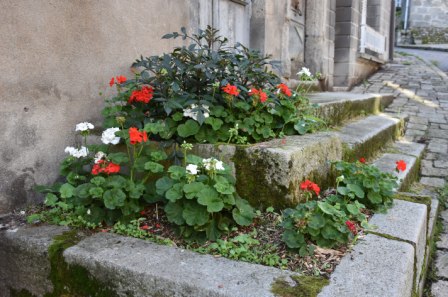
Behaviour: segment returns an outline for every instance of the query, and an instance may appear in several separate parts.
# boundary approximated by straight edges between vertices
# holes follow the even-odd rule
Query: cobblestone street
[[[421,163],[421,177],[420,182],[423,186],[441,188],[447,184],[448,170],[448,76],[438,68],[418,57],[404,54],[396,54],[394,61],[388,64],[362,84],[354,88],[352,92],[361,93],[392,93],[397,96],[393,103],[387,108],[386,112],[410,116],[404,138],[406,140],[428,144],[426,153]],[[443,220],[444,230],[437,245],[436,262],[438,281],[432,284],[432,293],[434,297],[448,296],[448,211],[443,211],[441,215]]]

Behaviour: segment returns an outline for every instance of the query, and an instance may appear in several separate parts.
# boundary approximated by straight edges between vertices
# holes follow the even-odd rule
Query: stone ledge
[[[356,117],[363,116],[367,114],[374,114],[378,113],[385,108],[390,105],[394,98],[393,94],[358,94],[346,92],[324,92],[322,93],[313,93],[308,96],[311,102],[319,105],[317,115],[321,117],[326,121],[328,125],[333,126],[340,125],[345,122]]]
[[[25,290],[31,292],[37,296],[42,296],[46,293],[51,292],[53,288],[52,284],[48,279],[50,272],[50,263],[48,257],[48,249],[52,242],[54,236],[59,235],[68,230],[68,228],[53,226],[43,226],[39,227],[29,227],[17,229],[14,231],[8,230],[0,232],[0,257],[1,261],[0,270],[0,297],[10,297],[10,288],[14,288],[16,291]]]
[[[414,272],[414,249],[411,244],[404,242],[392,240],[371,234],[368,234],[354,246],[352,252],[344,257],[331,276],[329,285],[322,290],[318,297],[351,297],[355,296],[372,297],[384,296],[391,297],[407,297],[411,296],[413,286]]]
[[[415,290],[418,291],[418,285],[420,282],[421,274],[425,265],[427,241],[428,219],[428,207],[424,204],[414,203],[402,200],[394,200],[394,206],[385,214],[375,214],[369,222],[375,228],[371,232],[383,236],[410,243],[415,248],[415,274],[414,278]]]
[[[85,239],[64,252],[64,257],[69,264],[75,264],[84,267],[95,277],[104,283],[113,284],[114,291],[121,295],[131,292],[133,297],[160,296],[184,296],[207,297],[211,296],[228,297],[242,297],[275,296],[270,292],[271,285],[277,277],[287,278],[296,274],[274,268],[205,255],[201,255],[193,252],[171,247],[158,245],[142,240],[105,233],[100,233]]]

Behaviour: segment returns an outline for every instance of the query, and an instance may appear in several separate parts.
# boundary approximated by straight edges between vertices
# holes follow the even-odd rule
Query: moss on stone
[[[51,270],[49,278],[53,285],[53,292],[46,294],[45,297],[55,297],[64,296],[79,297],[83,296],[102,297],[111,297],[118,296],[113,290],[93,277],[85,268],[78,265],[68,265],[65,261],[63,255],[64,250],[78,243],[82,238],[75,229],[54,237],[52,245],[48,249]]]
[[[280,297],[314,297],[318,295],[324,286],[329,285],[329,280],[321,277],[305,276],[300,276],[296,275],[291,277],[295,284],[292,284],[283,278],[277,278],[273,284],[272,283],[271,291],[275,296]]]
[[[423,204],[427,206],[430,211],[432,200],[431,196],[415,195],[408,193],[399,192],[395,194],[393,198],[398,200],[402,200],[415,203]]]

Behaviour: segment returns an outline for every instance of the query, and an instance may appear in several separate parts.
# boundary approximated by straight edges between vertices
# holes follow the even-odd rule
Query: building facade
[[[99,128],[104,97],[114,93],[107,83],[115,75],[132,76],[129,66],[137,57],[154,55],[169,51],[182,40],[160,40],[163,34],[179,30],[183,26],[193,32],[210,25],[217,28],[232,41],[242,43],[270,55],[274,70],[284,77],[286,81],[295,79],[297,72],[303,65],[323,74],[323,82],[328,90],[347,89],[370,74],[391,57],[391,24],[394,0],[169,0],[88,1],[84,0],[56,1],[46,0],[2,0],[0,4],[0,39],[0,66],[2,74],[0,78],[0,198],[0,214],[42,199],[34,191],[35,185],[53,183],[58,177],[58,165],[64,156],[64,148],[77,142],[74,136],[74,125],[87,120]]]

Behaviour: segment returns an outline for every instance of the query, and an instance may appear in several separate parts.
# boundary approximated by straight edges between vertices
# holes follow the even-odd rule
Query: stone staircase
[[[330,126],[328,131],[302,136],[292,136],[254,145],[237,147],[228,145],[196,145],[195,152],[205,157],[217,156],[232,164],[240,195],[248,199],[255,206],[274,206],[278,208],[295,205],[301,201],[300,182],[310,178],[323,188],[327,185],[334,185],[334,175],[331,171],[330,162],[340,160],[353,161],[363,157],[385,171],[397,175],[400,180],[400,190],[405,191],[418,175],[420,162],[425,145],[400,140],[407,118],[381,112],[394,98],[388,94],[384,96],[365,94],[335,93],[319,93],[311,95],[311,102],[319,104],[318,114],[328,119]],[[200,254],[116,235],[100,233],[86,238],[64,251],[63,256],[65,262],[84,271],[104,284],[112,284],[117,295],[148,296],[211,296],[228,297],[275,296],[271,291],[271,286],[279,277],[294,286],[297,273]],[[424,282],[429,250],[428,244],[432,237],[438,204],[435,198],[405,193],[398,193],[394,207],[385,214],[375,214],[369,222],[377,228],[367,231],[332,274],[329,285],[323,288],[320,297],[369,296],[407,297],[421,295]],[[0,257],[7,260],[0,271],[0,292],[0,296],[11,296],[2,289],[10,287],[20,290],[26,290],[39,296],[51,290],[51,283],[46,282],[44,288],[38,284],[52,268],[44,256],[56,234],[61,234],[67,229],[43,226],[10,232],[0,232]],[[394,163],[402,159],[408,164],[405,172],[396,173]],[[29,262],[34,258],[41,259],[39,266],[20,264]]]

